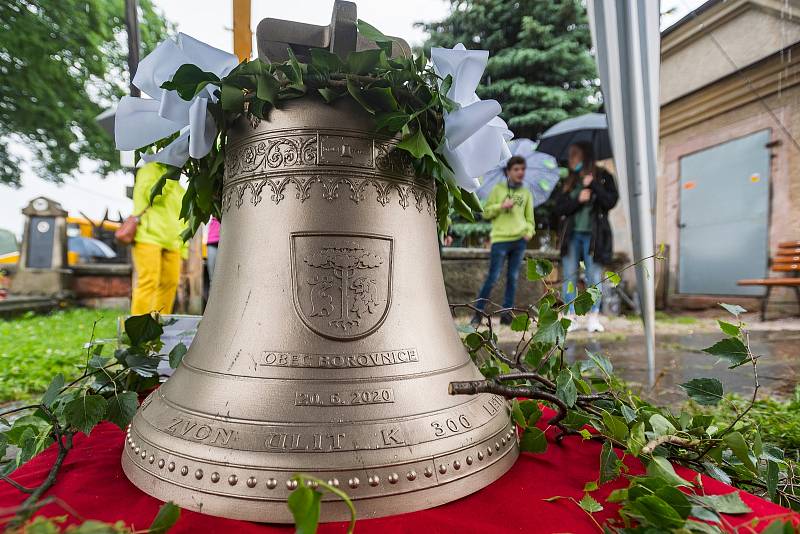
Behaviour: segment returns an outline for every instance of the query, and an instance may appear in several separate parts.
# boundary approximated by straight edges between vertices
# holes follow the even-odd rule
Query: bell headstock
[[[333,7],[331,22],[327,27],[279,19],[265,18],[258,24],[256,33],[259,58],[272,62],[281,62],[290,58],[286,49],[291,49],[300,61],[309,61],[311,48],[322,48],[330,51],[345,59],[350,52],[376,48],[376,44],[359,35],[357,31],[357,7],[354,2],[336,0]],[[411,51],[409,46],[403,39],[396,39],[392,45],[392,56],[411,56]]]

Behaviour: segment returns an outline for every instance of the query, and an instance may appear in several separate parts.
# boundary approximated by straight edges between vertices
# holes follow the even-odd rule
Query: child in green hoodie
[[[531,191],[524,184],[526,165],[524,158],[515,155],[507,161],[505,172],[506,180],[493,188],[484,205],[483,218],[492,221],[490,262],[489,271],[476,303],[476,307],[482,311],[485,307],[494,286],[499,279],[504,263],[508,260],[507,278],[502,308],[513,308],[518,275],[528,241],[532,238],[534,233],[533,198]],[[502,323],[507,324],[511,323],[511,314],[504,314],[501,318]],[[477,312],[472,321],[473,324],[480,324],[481,315]]]

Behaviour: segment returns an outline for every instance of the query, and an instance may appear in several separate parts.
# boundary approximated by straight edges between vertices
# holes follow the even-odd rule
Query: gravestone
[[[21,212],[26,216],[18,268],[11,285],[11,293],[15,295],[39,295],[61,298],[69,293],[71,272],[68,268],[66,222],[67,213],[59,203],[45,197],[36,197]]]

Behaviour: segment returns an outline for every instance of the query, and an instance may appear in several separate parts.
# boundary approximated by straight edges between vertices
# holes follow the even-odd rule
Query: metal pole
[[[140,40],[138,18],[137,0],[125,0],[125,23],[128,39],[128,69],[130,77],[130,96],[138,97],[142,94],[139,89],[133,85],[133,79],[135,75],[139,61],[140,45]]]

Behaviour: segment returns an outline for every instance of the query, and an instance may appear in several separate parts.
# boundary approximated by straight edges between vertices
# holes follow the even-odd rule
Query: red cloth
[[[385,518],[358,521],[355,532],[388,534],[407,533],[495,533],[508,532],[533,533],[598,532],[598,528],[576,504],[565,499],[547,503],[543,499],[558,495],[581,499],[585,482],[598,479],[600,445],[596,443],[580,443],[581,437],[569,437],[559,445],[552,443],[552,432],[548,432],[550,445],[546,453],[538,455],[523,454],[513,468],[500,479],[483,490],[454,502],[428,510]],[[111,522],[122,519],[135,529],[143,529],[149,526],[161,503],[135,488],[124,476],[120,463],[124,437],[120,430],[108,422],[98,426],[89,436],[76,436],[74,450],[69,453],[55,485],[48,493],[57,497],[85,518]],[[232,532],[246,534],[291,533],[293,527],[260,524],[220,518],[183,510],[179,521],[171,533]],[[773,519],[790,517],[800,524],[800,516],[755,496],[741,492],[742,499],[753,510],[752,514],[726,517],[730,527],[739,527],[739,533],[760,531]],[[55,450],[51,447],[15,472],[11,478],[24,485],[34,486],[43,480],[55,457]],[[7,510],[22,503],[25,496],[0,480],[0,509]],[[729,493],[733,488],[705,476],[703,482],[707,494]],[[602,502],[612,490],[627,486],[626,480],[618,480],[604,485],[592,495]],[[618,505],[603,502],[605,509],[593,515],[600,524],[617,513]],[[66,510],[55,503],[42,508],[41,513],[52,516],[66,514]],[[321,525],[320,533],[344,533],[345,523]],[[626,458],[631,475],[644,472],[638,459]],[[678,472],[688,480],[696,476],[689,469],[678,468]]]

